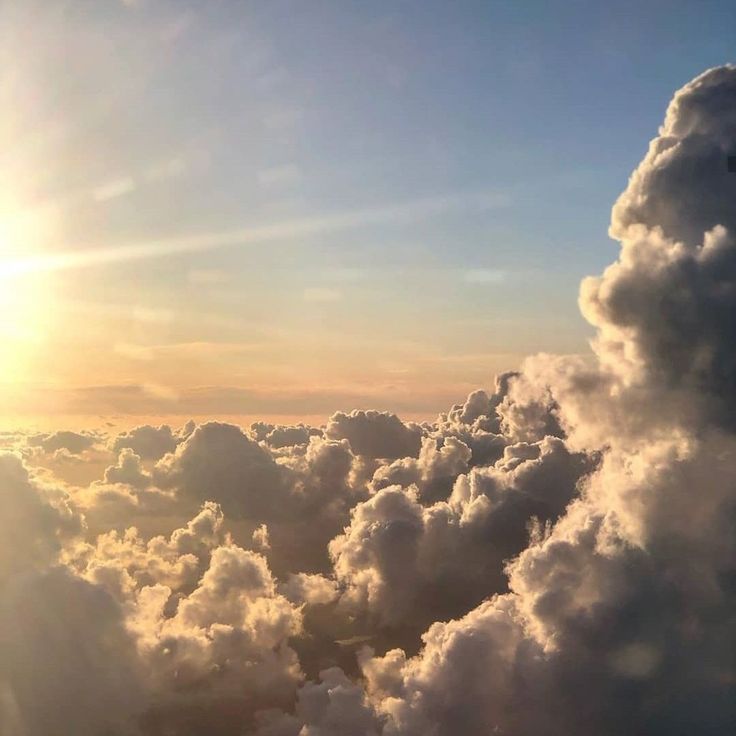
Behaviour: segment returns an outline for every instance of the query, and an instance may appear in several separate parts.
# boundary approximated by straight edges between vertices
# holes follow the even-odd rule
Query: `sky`
[[[671,93],[702,70],[723,63],[732,55],[736,8],[729,2],[268,2],[132,0],[56,2],[5,0],[0,8],[0,150],[0,415],[6,423],[53,424],[75,417],[71,424],[127,423],[145,416],[257,416],[270,419],[324,418],[337,409],[373,407],[415,418],[431,417],[536,352],[587,354],[591,329],[578,313],[576,288],[583,276],[600,272],[617,250],[606,234],[612,204],[655,133]]]
[[[234,736],[598,736],[736,733],[736,176],[736,64],[730,55],[736,8],[707,3],[568,4],[173,3],[172,2],[0,2],[0,346],[0,733],[4,736]]]

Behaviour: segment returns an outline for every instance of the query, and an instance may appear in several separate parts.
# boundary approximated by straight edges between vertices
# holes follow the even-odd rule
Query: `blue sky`
[[[707,68],[733,59],[736,6],[729,2],[190,2],[159,0],[8,3],[4,9],[2,101],[6,112],[1,132],[6,164],[1,186],[6,220],[16,209],[54,213],[42,237],[7,239],[4,257],[108,248],[293,223],[329,220],[262,244],[238,244],[65,270],[43,282],[53,320],[35,319],[33,348],[23,349],[12,382],[48,392],[133,383],[169,387],[171,398],[205,386],[222,388],[223,376],[198,363],[184,378],[158,354],[182,345],[242,346],[249,358],[228,358],[228,389],[279,393],[263,376],[270,372],[298,395],[324,392],[324,412],[340,399],[359,402],[369,394],[382,406],[424,413],[518,362],[527,352],[584,352],[590,331],[578,315],[576,300],[580,277],[600,271],[617,253],[606,232],[612,203],[653,137],[674,90]],[[99,364],[95,376],[70,359],[57,376],[48,377],[48,354],[61,332],[80,349],[96,352]],[[408,386],[419,374],[430,386],[413,407]],[[408,377],[400,388],[385,372]],[[186,399],[169,410],[188,412]]]

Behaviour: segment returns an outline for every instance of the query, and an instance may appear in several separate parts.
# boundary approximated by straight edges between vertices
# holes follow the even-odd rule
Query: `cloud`
[[[335,412],[323,428],[255,423],[247,430],[217,421],[173,429],[146,425],[111,438],[103,467],[88,486],[57,481],[55,453],[78,452],[78,463],[89,467],[92,436],[66,432],[8,439],[19,454],[0,454],[0,731],[23,736],[44,736],[62,723],[76,734],[211,736],[447,736],[600,734],[730,733],[736,728],[734,641],[736,627],[735,362],[733,185],[720,168],[736,137],[736,66],[708,71],[676,93],[658,137],[613,209],[611,233],[622,242],[619,258],[601,277],[584,281],[579,304],[596,330],[593,357],[534,355],[515,373],[501,375],[492,390],[477,390],[432,422],[413,424],[387,412],[359,410]],[[140,402],[156,400],[136,390]]]
[[[352,510],[350,526],[329,544],[337,578],[344,588],[342,603],[358,612],[366,612],[372,625],[415,630],[415,637],[432,622],[460,615],[489,595],[506,591],[505,561],[523,551],[537,526],[556,520],[575,495],[578,481],[594,467],[586,457],[569,453],[561,440],[549,437],[534,445],[524,443],[508,446],[496,466],[474,469],[467,474],[458,474],[449,500],[423,506],[415,489],[395,486],[383,489]]]
[[[182,438],[175,435],[171,427],[167,425],[156,427],[149,425],[141,425],[129,431],[123,432],[113,439],[111,443],[111,449],[115,452],[119,452],[124,449],[130,449],[143,460],[158,460],[166,454],[174,451]]]
[[[92,194],[93,198],[96,202],[105,202],[128,194],[136,189],[136,183],[132,177],[122,177],[103,184],[94,189]]]
[[[320,682],[309,682],[299,691],[294,716],[271,711],[260,714],[258,729],[254,732],[254,736],[304,736],[313,734],[317,736],[343,736],[348,733],[363,736],[378,736],[381,732],[381,723],[370,706],[362,689],[354,683],[338,668],[331,668],[320,672]]]
[[[0,582],[12,576],[36,569],[42,569],[55,562],[61,549],[62,541],[81,532],[82,521],[64,490],[45,486],[32,476],[19,457],[13,454],[0,454],[0,538]]]
[[[370,458],[385,458],[392,459],[408,456],[417,456],[421,446],[422,429],[416,424],[404,424],[396,415],[386,412],[356,410],[350,413],[336,412],[329,420],[324,434],[331,439],[347,439],[355,453]]]
[[[100,733],[135,734],[136,718],[145,709],[145,694],[132,640],[125,628],[122,611],[105,591],[59,568],[17,580],[3,588],[0,609],[0,729],[3,733],[27,736],[44,736],[57,730],[60,723],[67,731],[84,736],[95,736]]]
[[[137,455],[128,446],[121,451],[116,465],[108,467],[105,471],[104,479],[105,483],[112,484],[121,484],[130,486],[135,489],[141,490],[151,485],[152,479],[150,475],[145,472],[141,463],[141,458]]]
[[[670,104],[658,137],[651,142],[646,156],[632,175],[628,187],[613,207],[611,234],[618,239],[624,239],[640,225],[649,230],[660,229],[664,238],[681,242],[690,249],[702,244],[705,233],[720,225],[732,233],[736,232],[736,214],[732,205],[736,194],[736,178],[727,169],[727,156],[736,154],[736,114],[732,101],[736,92],[735,66],[728,65],[707,71],[679,90]]]
[[[173,495],[177,503],[190,510],[211,499],[221,506],[227,518],[250,525],[247,535],[252,544],[254,531],[266,523],[269,563],[281,574],[296,572],[324,572],[330,564],[326,545],[347,523],[351,506],[366,496],[368,477],[346,440],[326,440],[310,428],[294,427],[295,433],[278,430],[283,436],[294,435],[309,441],[275,448],[269,445],[269,439],[279,444],[272,425],[257,426],[249,435],[236,425],[209,422],[197,427],[175,451],[163,457],[152,470],[151,481],[155,487]],[[262,540],[254,542],[262,548]],[[257,436],[265,437],[260,443]]]
[[[288,704],[302,675],[296,655],[286,642],[301,631],[301,612],[275,590],[275,582],[263,557],[232,545],[217,547],[212,553],[209,566],[195,590],[179,600],[173,617],[165,611],[171,590],[162,586],[143,588],[138,599],[138,631],[141,654],[149,669],[151,686],[161,695],[147,718],[152,727],[162,724],[176,733],[194,736],[206,728],[213,734],[238,734],[256,709]]]
[[[154,470],[155,482],[162,488],[174,488],[180,496],[199,502],[214,500],[221,504],[227,516],[266,520],[278,515],[285,509],[285,499],[289,491],[286,472],[263,447],[251,439],[237,426],[222,423],[210,422],[199,426],[174,452],[162,457]]]
[[[83,528],[57,496],[53,507],[16,456],[4,456],[0,465],[7,500],[1,514],[4,553],[0,570],[0,655],[0,723],[4,732],[42,736],[62,721],[81,735],[154,733],[162,721],[167,731],[193,735],[201,731],[203,719],[219,719],[220,725],[210,733],[238,734],[256,709],[287,705],[302,677],[299,663],[287,640],[301,633],[301,608],[282,596],[263,556],[235,546],[223,528],[223,515],[218,505],[208,502],[192,520],[166,537],[144,538],[135,528],[100,535],[93,543],[79,541]],[[330,582],[303,579],[303,596],[323,600]]]
[[[596,349],[602,363],[630,383],[644,384],[655,389],[679,389],[692,395],[722,422],[730,422],[736,392],[732,378],[736,369],[734,279],[736,275],[736,218],[733,203],[736,199],[736,177],[727,171],[726,159],[736,151],[736,112],[732,106],[736,88],[736,67],[728,66],[708,71],[678,91],[670,105],[662,128],[613,209],[611,233],[622,241],[621,257],[599,277],[584,280],[579,300],[584,315],[598,330]]]
[[[679,389],[693,395],[705,405],[704,409],[720,415],[720,420],[728,422],[736,397],[733,375],[736,370],[736,352],[732,338],[736,325],[734,318],[736,307],[731,284],[736,273],[736,242],[730,232],[719,226],[704,235],[701,247],[690,249],[678,242],[665,239],[656,231],[638,231],[624,239],[620,261],[609,267],[601,278],[585,280],[581,292],[581,305],[584,315],[600,329],[596,347],[603,363],[632,384],[648,384],[657,389]]]
[[[98,536],[93,544],[80,544],[67,551],[67,562],[85,578],[105,588],[122,602],[137,589],[147,586],[164,585],[173,591],[192,590],[209,564],[213,550],[230,541],[223,527],[224,518],[219,505],[208,501],[184,527],[174,530],[168,538],[162,535],[145,540],[135,527],[128,527],[124,532],[110,531]]]
[[[85,268],[121,262],[166,257],[178,254],[199,252],[228,247],[259,244],[332,233],[391,222],[410,222],[427,218],[448,211],[468,211],[493,209],[508,206],[508,197],[492,192],[472,192],[421,199],[398,204],[373,207],[276,224],[124,244],[116,246],[101,246],[5,261],[0,278],[11,278],[22,274]],[[121,180],[99,190],[103,200],[126,193],[131,190],[131,181]]]
[[[47,434],[38,434],[27,437],[27,444],[33,447],[40,447],[44,452],[51,453],[61,450],[65,450],[71,454],[77,455],[92,447],[97,443],[98,439],[95,435],[89,434],[82,434],[75,432],[66,430],[62,430]]]
[[[381,465],[375,472],[372,479],[372,488],[378,490],[393,485],[399,485],[404,487],[415,486],[423,503],[447,500],[457,477],[469,470],[472,453],[469,447],[456,438],[451,436],[441,440],[424,437],[418,458],[407,457],[393,461],[390,465]]]
[[[733,500],[721,473],[732,474],[732,460],[725,446],[733,447],[733,437],[715,436],[696,446],[642,448],[641,458],[611,457],[592,480],[588,495],[573,504],[549,534],[538,538],[509,567],[511,593],[489,600],[457,621],[430,627],[421,656],[409,659],[400,650],[363,662],[376,709],[388,718],[385,734],[422,734],[430,728],[437,734],[498,732],[517,734],[593,732],[610,735],[629,732],[666,733],[678,728],[716,734],[734,723],[731,656],[719,647],[733,621],[733,590],[719,577],[734,566],[733,519],[726,520],[725,509]],[[639,528],[625,529],[620,518],[627,513],[638,520]],[[690,492],[697,478],[700,493],[696,497]],[[642,504],[652,505],[642,514]]]
[[[297,445],[307,445],[311,436],[321,436],[322,432],[317,428],[310,427],[301,424],[297,425],[272,425],[262,439],[273,449],[280,449],[286,447],[291,447]]]

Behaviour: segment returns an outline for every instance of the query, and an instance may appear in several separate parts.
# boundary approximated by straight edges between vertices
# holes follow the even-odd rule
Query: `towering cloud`
[[[619,259],[600,276],[583,281],[580,296],[581,311],[596,328],[593,360],[539,354],[517,373],[502,375],[493,392],[477,391],[431,423],[417,425],[380,411],[337,412],[323,428],[253,424],[249,431],[216,421],[177,431],[143,426],[109,441],[106,470],[87,488],[52,483],[50,470],[30,470],[17,455],[0,455],[0,734],[46,736],[59,726],[82,736],[345,736],[517,736],[723,734],[736,731],[736,221],[736,174],[727,173],[726,158],[736,152],[736,66],[707,71],[674,95],[662,127],[614,208],[610,233],[622,243]],[[19,449],[40,463],[56,450],[86,452],[88,436],[60,433],[30,440]]]
[[[736,152],[736,70],[731,65],[706,72],[677,93],[668,109],[664,124],[613,210],[611,233],[622,241],[621,257],[599,277],[584,280],[579,301],[584,315],[600,330],[596,349],[604,365],[631,383],[644,383],[655,391],[681,389],[695,395],[684,399],[689,402],[696,398],[721,422],[731,423],[736,391],[736,176],[728,171],[727,158]]]
[[[728,171],[727,156],[736,154],[736,110],[733,104],[736,88],[733,64],[707,71],[677,92],[670,104],[658,136],[651,143],[644,159],[632,175],[627,188],[614,205],[610,231],[613,237],[625,240],[641,226],[650,231],[659,230],[665,238],[681,242],[690,249],[702,245],[704,234],[719,225],[732,233],[736,230],[736,212],[733,207],[736,196],[736,177]]]

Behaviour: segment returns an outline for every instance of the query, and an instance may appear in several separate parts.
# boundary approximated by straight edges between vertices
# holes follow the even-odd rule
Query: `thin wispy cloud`
[[[375,225],[418,221],[453,211],[490,210],[509,206],[510,200],[506,194],[491,192],[474,192],[419,199],[399,204],[359,209],[341,213],[301,219],[280,223],[179,237],[156,239],[116,246],[91,247],[37,255],[29,258],[10,260],[0,263],[0,278],[8,278],[30,273],[81,269],[121,262],[150,259],[237,246],[255,245],[327,234]],[[118,197],[122,192],[119,183],[114,194]]]
[[[133,177],[123,177],[104,183],[93,190],[93,199],[98,202],[103,202],[123,196],[132,192],[137,188]]]

